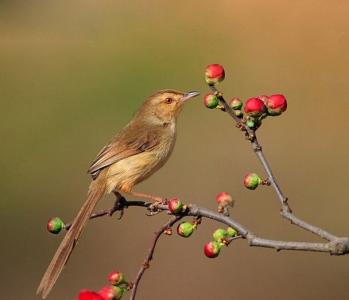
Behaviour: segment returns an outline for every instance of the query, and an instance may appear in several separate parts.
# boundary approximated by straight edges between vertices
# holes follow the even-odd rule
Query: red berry
[[[183,209],[183,204],[180,200],[179,198],[175,197],[168,200],[168,208],[170,212],[176,214],[176,213],[180,213]]]
[[[208,108],[213,109],[217,107],[219,103],[219,99],[213,94],[207,94],[204,98],[204,105]]]
[[[101,295],[93,291],[85,290],[81,290],[79,294],[77,300],[105,300]]]
[[[123,283],[127,283],[127,282],[123,273],[115,271],[113,272],[111,272],[108,276],[108,281],[113,285],[118,285]]]
[[[266,112],[266,107],[264,103],[261,99],[257,98],[250,98],[245,102],[244,109],[245,113],[252,117],[258,117],[262,115]]]
[[[225,76],[225,72],[223,66],[222,66],[219,64],[211,64],[206,67],[205,73],[205,77],[206,81],[209,85],[213,85],[219,82],[224,80]]]
[[[218,256],[220,252],[221,246],[218,242],[214,241],[212,241],[210,242],[205,244],[204,248],[204,252],[206,256],[210,258],[214,258]]]
[[[287,103],[286,99],[283,95],[279,94],[275,94],[268,97],[266,104],[268,112],[269,115],[274,116],[280,115],[282,112],[286,111],[287,107]]]
[[[98,293],[101,297],[102,295],[103,300],[120,300],[125,290],[117,286],[104,286]]]

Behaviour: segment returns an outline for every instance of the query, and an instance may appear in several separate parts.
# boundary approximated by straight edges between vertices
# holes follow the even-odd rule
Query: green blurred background
[[[1,299],[37,299],[35,289],[61,238],[49,235],[45,229],[47,218],[57,215],[69,222],[83,202],[90,179],[84,172],[99,150],[117,130],[127,122],[145,97],[159,89],[168,88],[207,91],[203,78],[204,67],[210,63],[222,63],[226,70],[226,81],[220,85],[227,97],[236,96],[245,98],[262,94],[283,93],[288,97],[289,109],[282,117],[266,119],[259,134],[262,145],[296,213],[301,217],[338,235],[349,235],[348,222],[347,174],[349,165],[348,154],[349,5],[348,1],[275,1],[106,1],[98,0],[62,1],[0,1],[0,12],[1,190]],[[206,220],[191,239],[183,239],[176,236],[162,238],[151,267],[146,273],[139,290],[139,299],[300,299],[348,299],[349,258],[315,253],[277,252],[267,249],[249,248],[245,241],[238,241],[223,251],[217,260],[208,260],[202,253],[202,245],[208,241],[217,225]],[[167,196],[180,196],[184,201],[197,203],[215,209],[214,196],[222,190],[230,192],[238,202],[232,215],[257,234],[267,238],[291,240],[318,241],[315,237],[292,226],[280,219],[278,202],[272,189],[262,188],[252,192],[245,190],[241,183],[244,173],[251,171],[263,172],[249,146],[227,116],[217,111],[207,111],[198,98],[187,105],[179,121],[177,145],[168,164],[150,179],[138,186],[136,190]],[[91,222],[53,291],[49,299],[73,299],[81,288],[97,289],[106,283],[106,273],[115,269],[124,271],[130,280],[134,278],[143,259],[154,231],[165,221],[166,216],[146,217],[141,209],[129,209],[122,221],[106,218]],[[108,197],[99,207],[109,207],[113,201]]]

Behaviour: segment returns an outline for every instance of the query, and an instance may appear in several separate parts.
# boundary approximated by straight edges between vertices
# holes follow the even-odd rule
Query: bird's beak
[[[193,91],[189,92],[185,94],[183,94],[185,95],[181,98],[182,102],[184,102],[190,99],[199,95],[200,93],[196,91]]]

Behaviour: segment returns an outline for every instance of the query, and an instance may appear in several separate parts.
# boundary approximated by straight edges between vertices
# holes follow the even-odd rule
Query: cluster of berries
[[[219,254],[223,246],[227,246],[230,243],[231,239],[237,236],[237,232],[234,228],[230,227],[229,227],[225,230],[220,228],[215,230],[213,234],[213,241],[209,242],[204,245],[204,252],[207,257],[212,258],[216,258]]]
[[[260,96],[247,99],[244,104],[239,98],[232,98],[228,103],[233,110],[237,117],[241,118],[243,122],[251,129],[257,129],[261,125],[261,121],[268,116],[280,116],[287,108],[287,102],[284,96],[280,94],[275,94],[270,96]],[[212,86],[224,80],[225,76],[224,68],[218,64],[210,64],[205,71],[205,79],[208,85]],[[219,95],[213,93],[209,93],[204,98],[204,105],[208,108],[212,109],[217,108],[223,109],[219,104]]]
[[[229,245],[230,239],[237,236],[237,231],[229,226],[226,230],[222,229],[217,229],[213,234],[213,241],[211,241],[204,246],[204,252],[206,256],[210,258],[214,258],[218,256],[223,245]],[[186,238],[190,237],[197,228],[197,227],[200,222],[199,220],[195,220],[192,222],[185,221],[180,223],[177,227],[177,234],[182,237]],[[218,204],[218,211],[223,213],[223,210],[229,206],[233,206],[234,202],[230,194],[224,192],[220,192],[216,197],[216,201]],[[169,211],[174,214],[178,214],[184,211],[187,207],[177,198],[172,198],[167,202]]]
[[[181,222],[177,227],[177,234],[183,237],[187,238],[191,236],[196,228],[197,228],[198,223],[199,222],[195,221],[191,223],[191,222],[184,221],[186,222]],[[185,211],[187,207],[182,202],[179,198],[175,197],[173,198],[172,198],[167,201],[168,209],[172,214],[179,214]]]
[[[108,277],[108,281],[109,281],[111,285],[103,287],[102,289],[97,292],[88,290],[82,290],[79,294],[77,300],[117,300],[121,299],[123,295],[126,291],[130,289],[129,283],[127,282],[123,273],[119,272],[111,272]]]

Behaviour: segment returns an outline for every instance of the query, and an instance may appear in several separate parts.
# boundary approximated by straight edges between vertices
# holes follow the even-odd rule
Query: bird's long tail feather
[[[68,260],[79,237],[94,209],[99,200],[103,195],[105,191],[105,188],[96,182],[92,182],[87,198],[74,220],[72,224],[61,243],[57,250],[46,271],[41,281],[37,290],[37,294],[41,294],[42,298],[45,299],[51,290],[58,278]]]

